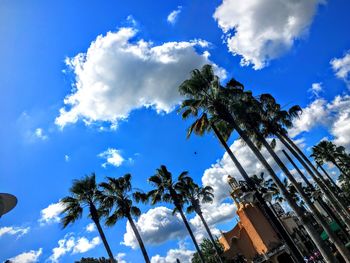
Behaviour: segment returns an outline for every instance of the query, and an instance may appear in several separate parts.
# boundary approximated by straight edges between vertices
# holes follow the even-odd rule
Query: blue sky
[[[214,203],[203,208],[214,232],[230,229],[234,224],[234,207],[227,197],[228,188],[225,182],[228,173],[239,176],[213,135],[186,140],[186,129],[190,123],[182,121],[175,109],[181,99],[176,88],[188,75],[191,70],[206,63],[214,63],[216,71],[224,80],[234,76],[257,94],[265,92],[272,93],[283,106],[298,104],[304,108],[304,113],[290,132],[306,149],[326,137],[350,149],[350,77],[350,48],[348,12],[350,5],[347,1],[316,1],[229,0],[223,1],[102,1],[4,1],[0,2],[0,87],[2,95],[0,99],[1,120],[0,137],[0,191],[15,194],[19,201],[17,207],[0,220],[0,261],[12,258],[17,262],[71,262],[84,256],[106,256],[95,229],[86,230],[90,220],[84,218],[63,231],[58,223],[60,207],[57,202],[67,194],[72,181],[95,171],[99,182],[106,176],[119,176],[131,172],[134,186],[146,190],[151,189],[146,181],[162,163],[175,175],[186,169],[199,182],[213,186],[217,193]],[[187,262],[192,252],[193,248],[180,221],[170,213],[171,206],[163,204],[159,208],[141,205],[142,215],[138,223],[153,263],[172,262],[177,257]],[[142,256],[125,221],[119,221],[115,227],[105,230],[114,254],[126,262],[142,262]],[[261,172],[262,168],[247,149],[232,137],[229,142],[250,174]],[[190,215],[192,225],[198,238],[202,238],[204,233],[198,219]]]

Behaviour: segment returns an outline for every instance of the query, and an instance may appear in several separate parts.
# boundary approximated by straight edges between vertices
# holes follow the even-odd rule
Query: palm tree
[[[99,200],[101,193],[97,186],[94,172],[90,176],[86,176],[82,179],[78,180],[74,180],[72,186],[69,190],[70,192],[70,196],[65,197],[60,201],[64,208],[62,212],[65,216],[60,220],[64,229],[70,224],[74,223],[78,219],[82,217],[84,207],[88,208],[89,212],[88,216],[89,216],[96,226],[111,262],[116,262],[113,256],[113,254],[108,243],[100,223],[101,213],[98,208]]]
[[[311,157],[313,157],[317,163],[321,164],[321,165],[325,162],[330,162],[338,168],[341,173],[350,178],[350,176],[346,174],[345,170],[340,166],[344,164],[342,156],[344,156],[345,151],[344,147],[337,147],[336,145],[329,141],[324,140],[312,147],[312,152]],[[338,164],[340,163],[341,165]]]
[[[180,194],[184,197],[185,202],[189,204],[186,209],[186,212],[189,213],[195,212],[200,218],[213,245],[220,263],[222,261],[220,255],[220,250],[216,243],[214,238],[205,219],[204,218],[201,206],[201,203],[209,203],[213,202],[213,198],[214,196],[213,192],[213,188],[209,186],[201,187],[195,183],[191,177],[187,175],[183,175],[182,177],[179,177],[179,181],[176,185],[176,188]]]
[[[249,109],[243,115],[245,119],[241,119],[247,132],[251,138],[255,140],[258,146],[263,145],[286,176],[310,210],[317,221],[320,224],[327,234],[329,233],[332,236],[329,236],[340,253],[345,259],[350,261],[350,251],[346,248],[342,242],[338,237],[331,229],[329,225],[320,212],[319,212],[314,204],[301,185],[296,180],[290,172],[289,170],[276,153],[271,145],[266,141],[267,134],[263,133],[264,129],[261,124],[267,119],[269,120],[270,111],[266,111],[261,105],[262,105],[259,101],[252,96],[248,96],[248,100],[243,101],[245,107]],[[324,258],[330,260],[328,253],[330,253],[323,249],[327,249],[323,241],[322,243],[318,243],[318,245],[321,245],[320,251]],[[316,233],[314,233],[308,233],[312,235]],[[275,123],[271,122],[273,124]]]
[[[252,122],[253,117],[258,117],[260,116],[250,114],[250,111],[256,104],[252,98],[251,92],[245,92],[243,85],[235,80],[229,81],[224,88],[220,85],[218,77],[214,75],[211,65],[206,65],[200,70],[197,69],[192,71],[191,78],[184,81],[179,88],[180,93],[186,97],[181,106],[184,110],[183,115],[191,115],[195,116],[207,114],[213,119],[227,122],[231,128],[237,131],[240,136],[262,164],[268,172],[291,207],[295,212],[327,262],[334,262],[335,260],[330,251],[314,228],[309,218],[300,208],[289,194],[277,175],[253,142],[250,136],[256,136],[259,142],[263,144],[286,175],[292,177],[287,169],[264,138],[256,131],[254,126],[258,122]],[[325,232],[332,234],[328,225],[323,226],[328,230]],[[246,130],[241,129],[242,125]],[[287,178],[292,181],[294,178]]]
[[[205,106],[206,104],[201,101],[205,101],[205,95],[207,94],[204,90],[203,98],[195,95],[195,90],[201,88],[195,86],[202,85],[201,79],[213,79],[213,73],[209,65],[203,67],[201,71],[195,70],[192,73],[192,78],[184,82],[179,89],[187,98],[182,103],[179,110],[182,114],[183,119],[187,119],[191,116],[197,117],[200,116],[189,128],[187,134],[188,138],[193,132],[198,135],[201,136],[208,132],[213,131],[223,147],[224,147],[229,156],[240,173],[251,189],[253,189],[255,196],[264,212],[265,211],[272,223],[281,235],[292,252],[292,254],[296,261],[302,261],[303,257],[297,248],[282,224],[276,217],[274,213],[266,203],[254,184],[243,167],[230,149],[226,142],[230,136],[233,130],[232,126],[225,121],[220,119],[214,114],[207,111]],[[234,80],[231,80],[231,86],[235,83],[241,84]],[[200,77],[201,73],[205,77]],[[186,85],[190,85],[190,87],[186,88]],[[274,172],[271,168],[269,172]],[[208,118],[208,114],[210,114],[210,118]],[[198,84],[196,79],[199,79]],[[180,89],[186,89],[183,91]]]
[[[148,180],[154,187],[156,189],[149,191],[147,195],[150,200],[152,205],[154,205],[160,202],[172,203],[175,206],[174,213],[178,211],[194,244],[202,263],[206,263],[205,262],[203,255],[199,247],[192,230],[183,211],[183,206],[185,201],[183,196],[179,193],[176,190],[178,182],[173,180],[172,175],[167,169],[165,165],[161,165],[156,171],[156,174],[150,177]],[[187,176],[188,172],[186,170],[180,174],[178,178],[183,178],[181,177]]]
[[[256,102],[261,125],[259,125],[262,137],[276,136],[283,144],[296,158],[319,186],[330,201],[334,207],[336,211],[340,211],[340,215],[344,222],[350,227],[350,219],[346,216],[350,215],[345,205],[333,192],[329,185],[325,183],[323,178],[317,171],[318,177],[314,173],[301,157],[303,154],[301,150],[293,143],[293,145],[297,148],[297,152],[292,146],[290,142],[291,141],[287,133],[287,128],[292,127],[292,122],[293,118],[297,117],[301,111],[300,107],[296,105],[292,107],[287,111],[285,110],[281,110],[281,106],[276,101],[271,94],[263,94],[259,96],[259,102]],[[290,180],[291,174],[288,175],[289,171],[284,166],[283,170]],[[307,185],[307,187],[311,185],[305,176],[301,176]],[[294,184],[292,180],[290,181]]]
[[[108,211],[107,214],[106,225],[111,226],[115,225],[117,221],[123,218],[126,218],[130,224],[133,231],[141,249],[145,262],[150,263],[150,260],[141,237],[139,232],[133,220],[133,216],[137,217],[141,215],[141,212],[139,208],[133,205],[132,198],[138,199],[138,195],[141,193],[136,192],[132,194],[132,197],[130,193],[132,189],[131,182],[131,174],[125,174],[123,177],[115,178],[107,177],[107,182],[100,183],[100,187],[103,189],[100,201],[101,199],[101,206],[103,210]],[[113,212],[110,211],[114,208]],[[111,212],[111,215],[108,213]]]

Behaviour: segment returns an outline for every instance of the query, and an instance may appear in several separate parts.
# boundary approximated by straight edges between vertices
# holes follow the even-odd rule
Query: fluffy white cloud
[[[9,227],[1,227],[0,230],[0,237],[7,234],[8,235],[16,235],[17,237],[18,238],[28,233],[30,229],[30,227],[15,227],[11,226]]]
[[[327,101],[325,99],[321,98],[315,100],[305,108],[303,110],[302,115],[298,118],[294,120],[294,126],[289,131],[289,135],[293,137],[294,137],[301,133],[302,132],[307,132],[309,131],[317,125],[321,124],[325,124],[329,123],[329,113],[326,106],[327,105]]]
[[[333,141],[337,144],[342,145],[350,149],[350,95],[345,95],[343,96],[336,96],[332,101],[328,102],[324,99],[321,98],[314,101],[304,109],[302,114],[300,118],[294,121],[294,127],[290,129],[289,134],[293,137],[303,132],[307,132],[311,130],[315,127],[320,125],[325,127],[333,137]]]
[[[87,238],[83,237],[82,237],[77,240],[75,245],[73,249],[73,254],[78,253],[84,253],[92,249],[101,243],[101,241],[99,237],[97,236],[98,237],[94,237],[90,242]]]
[[[14,257],[9,259],[11,262],[16,263],[34,263],[39,261],[39,257],[41,256],[42,252],[42,248],[38,248],[40,249],[36,251],[34,250],[30,250],[29,252],[25,252],[18,255]]]
[[[180,13],[181,13],[182,7],[183,6],[178,6],[176,10],[174,10],[168,15],[167,19],[168,23],[173,24],[175,24]]]
[[[53,248],[52,253],[52,255],[48,258],[52,262],[59,262],[59,259],[63,256],[68,253],[76,254],[77,253],[84,253],[94,248],[100,244],[101,242],[99,237],[95,237],[90,241],[85,237],[76,237],[71,233],[67,234],[64,238],[59,240],[58,243],[58,247]]]
[[[64,158],[66,162],[69,162],[70,158],[69,155],[65,155]]]
[[[336,58],[332,59],[330,63],[331,63],[333,70],[334,70],[337,77],[343,79],[347,84],[349,88],[350,86],[350,81],[349,77],[350,67],[350,51],[349,51],[341,58]]]
[[[87,232],[92,232],[96,231],[96,227],[94,223],[91,223],[87,225],[85,229],[86,229]]]
[[[51,204],[46,208],[45,208],[40,212],[41,216],[39,220],[39,223],[42,225],[53,223],[56,223],[60,221],[60,213],[63,211],[64,207],[60,202]]]
[[[325,2],[322,0],[305,0],[301,1],[289,0],[247,0],[243,1],[235,0],[223,0],[222,4],[215,10],[214,17],[217,21],[219,26],[224,32],[229,50],[234,55],[238,55],[242,56],[241,65],[247,66],[253,64],[254,69],[260,69],[266,66],[267,62],[280,56],[292,47],[295,40],[302,37],[308,29],[313,20],[318,4]]]
[[[174,249],[170,249],[167,253],[165,257],[159,256],[161,255],[156,255],[151,258],[151,263],[174,263],[178,262],[175,260],[179,259],[181,263],[182,261],[183,263],[187,262],[191,262],[191,259],[195,251],[189,250],[182,246],[179,247],[181,248]]]
[[[121,155],[119,150],[112,148],[108,148],[107,150],[99,154],[98,157],[106,159],[106,162],[102,164],[102,168],[103,166],[105,168],[108,164],[113,166],[117,167],[121,166],[124,161],[124,159]]]
[[[189,76],[190,71],[207,63],[211,63],[208,58],[208,52],[199,55],[195,48],[207,48],[208,42],[201,40],[193,40],[186,42],[169,42],[156,46],[142,39],[137,41],[135,39],[137,31],[132,28],[121,28],[116,32],[109,32],[104,36],[100,35],[90,46],[86,53],[81,53],[72,58],[67,58],[65,63],[74,71],[75,77],[74,89],[64,100],[65,107],[61,108],[59,115],[54,122],[62,128],[69,123],[76,123],[80,118],[87,124],[105,121],[112,123],[112,127],[116,127],[118,121],[126,119],[131,111],[145,107],[153,107],[159,112],[170,112],[180,100],[178,92],[178,85]],[[225,78],[225,70],[216,67],[217,74]]]
[[[141,215],[139,219],[135,222],[138,229],[143,240],[147,244],[159,244],[171,239],[181,238],[186,235],[186,231],[185,226],[182,221],[178,214],[172,215],[172,210],[166,207],[160,206],[149,210],[145,213]],[[124,240],[123,244],[131,247],[135,249],[139,246],[133,232],[129,223],[128,222],[126,228],[126,232],[124,235]]]

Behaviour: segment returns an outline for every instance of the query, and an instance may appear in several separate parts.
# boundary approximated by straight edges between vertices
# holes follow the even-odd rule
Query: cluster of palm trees
[[[112,252],[101,225],[102,218],[106,226],[112,226],[116,224],[118,220],[126,217],[133,231],[143,255],[145,262],[150,262],[146,249],[138,229],[133,218],[141,216],[141,211],[133,202],[149,202],[154,205],[160,202],[171,203],[174,207],[173,214],[179,213],[196,248],[202,263],[206,262],[199,247],[193,232],[187,219],[184,210],[188,213],[195,212],[201,220],[215,249],[217,258],[217,262],[221,262],[221,251],[216,242],[203,216],[201,205],[203,203],[209,203],[213,201],[213,189],[208,186],[202,187],[195,183],[186,170],[175,179],[165,166],[161,165],[156,171],[155,175],[151,176],[148,180],[154,189],[146,193],[134,190],[131,183],[131,174],[126,174],[118,178],[107,177],[105,182],[96,183],[96,177],[94,173],[79,180],[74,180],[70,191],[70,195],[62,199],[61,202],[64,208],[63,212],[64,216],[61,221],[64,228],[81,217],[83,213],[83,208],[87,208],[89,212],[88,216],[95,224],[109,257],[111,262],[115,262]]]
[[[232,79],[223,85],[214,73],[211,65],[206,65],[199,69],[193,70],[190,77],[179,86],[179,93],[185,97],[179,109],[183,119],[196,118],[187,133],[188,138],[192,133],[201,136],[212,131],[227,152],[240,174],[254,193],[259,204],[269,217],[273,225],[280,233],[291,252],[296,262],[303,262],[303,257],[281,224],[276,218],[262,196],[261,189],[253,178],[249,176],[244,168],[226,142],[234,132],[242,139],[266,170],[277,192],[288,204],[297,216],[326,262],[338,262],[327,243],[321,239],[319,231],[314,226],[315,221],[327,234],[330,240],[346,262],[350,262],[350,252],[339,237],[331,229],[327,220],[315,204],[316,202],[334,212],[328,216],[343,225],[347,236],[350,229],[350,213],[342,191],[335,183],[331,184],[319,171],[324,161],[331,162],[336,165],[344,176],[349,177],[349,156],[342,147],[327,149],[327,154],[320,154],[322,147],[317,146],[313,148],[313,156],[318,165],[314,165],[311,161],[288,135],[288,129],[292,127],[293,119],[298,117],[301,112],[300,106],[294,106],[285,111],[272,95],[268,94],[255,95],[236,80]],[[219,250],[203,217],[200,204],[213,200],[212,187],[198,187],[185,171],[174,180],[165,166],[161,166],[149,180],[154,189],[147,193],[133,191],[131,187],[131,175],[126,175],[117,179],[107,178],[107,182],[96,185],[94,175],[73,183],[70,197],[62,198],[66,215],[62,221],[64,227],[81,216],[83,206],[89,206],[89,216],[97,226],[109,256],[113,261],[113,256],[107,243],[100,225],[100,218],[106,218],[106,225],[114,225],[118,219],[124,217],[128,219],[138,241],[146,262],[150,261],[132,217],[140,215],[140,210],[132,203],[147,200],[153,205],[163,201],[174,205],[174,211],[179,213],[194,243],[201,262],[205,261],[184,213],[185,206],[187,212],[196,212],[201,219],[219,256]],[[291,172],[288,166],[274,150],[278,141],[284,148],[283,153],[299,174],[304,182],[298,182]],[[290,183],[284,183],[262,153],[263,147]],[[307,174],[301,171],[293,159],[299,163]]]
[[[236,131],[264,167],[281,194],[304,226],[309,235],[319,250],[326,262],[337,262],[329,247],[320,237],[319,233],[312,224],[311,216],[315,218],[318,223],[325,231],[336,248],[346,261],[350,261],[350,252],[339,238],[331,229],[327,221],[314,204],[315,201],[323,202],[321,195],[315,195],[311,197],[305,191],[300,183],[293,176],[287,166],[277,154],[274,149],[277,139],[283,145],[302,166],[315,183],[337,213],[337,217],[350,229],[349,219],[350,215],[348,208],[340,196],[336,194],[318,170],[293,140],[289,138],[287,130],[293,125],[293,118],[298,117],[302,109],[298,106],[294,106],[287,110],[283,110],[270,93],[256,96],[250,91],[245,90],[243,84],[233,79],[222,85],[219,79],[213,72],[212,66],[206,65],[201,69],[197,69],[192,72],[191,77],[183,82],[179,88],[180,92],[185,98],[181,105],[180,110],[184,119],[191,117],[197,118],[188,130],[188,136],[193,133],[200,135],[213,131],[239,171],[250,187],[257,190],[257,188],[226,143],[231,134]],[[263,146],[297,192],[311,213],[306,213],[298,204],[261,152]],[[316,192],[315,186],[311,184],[306,176],[301,176],[306,185],[311,187]],[[297,261],[300,261],[300,256],[295,255]],[[285,240],[291,249],[293,245]]]

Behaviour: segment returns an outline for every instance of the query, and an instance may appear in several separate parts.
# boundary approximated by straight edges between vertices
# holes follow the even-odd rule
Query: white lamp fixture
[[[17,203],[17,198],[13,195],[6,193],[0,193],[0,217],[5,214],[7,213],[15,207]]]

